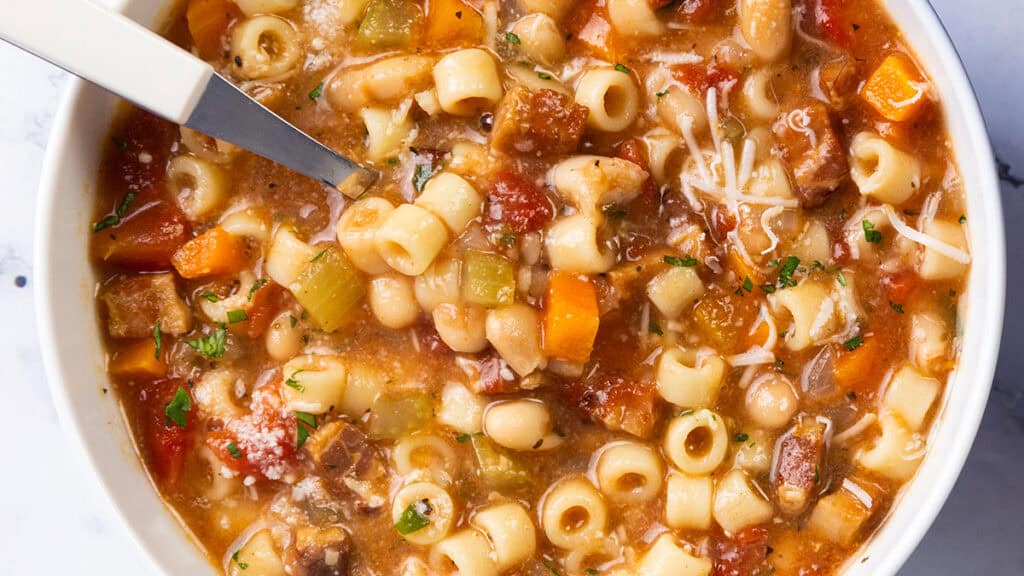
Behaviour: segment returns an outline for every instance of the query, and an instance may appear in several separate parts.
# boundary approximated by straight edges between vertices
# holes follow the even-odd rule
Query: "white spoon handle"
[[[0,38],[5,40],[136,103],[156,114],[180,124],[187,121],[213,73],[211,66],[127,18],[86,0],[2,0],[4,16],[0,20]]]

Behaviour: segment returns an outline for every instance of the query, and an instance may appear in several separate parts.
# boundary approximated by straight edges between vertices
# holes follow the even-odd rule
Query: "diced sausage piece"
[[[629,379],[618,374],[598,372],[588,378],[563,385],[561,392],[566,405],[576,408],[593,420],[600,423],[610,430],[621,430],[639,437],[647,437],[651,434],[658,415],[657,393],[654,384]]]
[[[783,437],[777,449],[774,481],[779,508],[786,514],[795,515],[802,513],[811,501],[817,487],[822,484],[823,465],[825,448],[825,425],[815,420],[804,419]]]
[[[848,53],[842,52],[836,57],[823,64],[818,71],[818,77],[819,87],[823,95],[828,98],[831,106],[836,109],[841,109],[845,108],[852,96],[856,94],[856,87],[859,80],[857,63]]]
[[[769,551],[769,535],[766,528],[756,526],[745,529],[727,538],[724,534],[717,534],[712,537],[710,545],[710,555],[713,561],[713,569],[712,576],[744,576],[760,574],[770,574],[771,570],[767,559]]]
[[[845,149],[834,127],[826,106],[818,101],[782,113],[773,126],[776,142],[776,147],[787,164],[792,176],[796,191],[804,208],[813,208],[822,205],[830,194],[848,177],[849,169]]]
[[[554,209],[550,201],[541,189],[528,180],[512,172],[500,171],[494,177],[489,188],[486,201],[485,222],[490,225],[498,224],[509,226],[516,234],[523,234],[538,230],[554,217]]]
[[[331,480],[337,488],[354,493],[357,497],[356,508],[363,512],[371,513],[379,509],[387,503],[387,471],[381,456],[375,449],[366,435],[355,426],[342,421],[335,421],[323,426],[306,444],[314,460],[323,470],[323,475]]]
[[[107,288],[102,298],[106,304],[108,312],[108,331],[111,336],[117,338],[143,338],[151,335],[159,320],[162,333],[177,335],[187,332],[191,326],[191,317],[189,308],[177,293],[173,273],[132,276],[116,282]]]
[[[517,86],[505,94],[495,117],[491,145],[496,149],[509,154],[528,154],[540,156],[557,156],[569,154],[577,149],[589,115],[587,109],[577,104],[567,95],[548,89],[533,91],[521,86]]]
[[[296,554],[294,576],[345,576],[349,574],[349,556],[351,548],[351,539],[343,528],[336,526],[330,526],[325,528],[309,527],[299,528],[296,532]]]

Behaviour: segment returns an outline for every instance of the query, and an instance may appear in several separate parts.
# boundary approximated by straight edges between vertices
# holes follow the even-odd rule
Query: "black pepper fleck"
[[[234,58],[234,61],[235,65],[241,67],[242,65],[242,60],[240,56],[236,55]]]

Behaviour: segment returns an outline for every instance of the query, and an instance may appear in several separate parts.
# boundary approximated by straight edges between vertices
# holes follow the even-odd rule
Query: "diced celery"
[[[428,424],[433,415],[433,403],[430,397],[422,393],[412,392],[399,395],[383,395],[377,398],[371,410],[369,425],[369,435],[376,439],[397,439],[423,428]]]
[[[462,276],[462,297],[468,302],[488,307],[494,307],[513,303],[516,289],[515,274],[512,263],[497,254],[475,251],[467,251],[464,258]]]
[[[333,331],[344,325],[350,318],[353,310],[365,295],[365,288],[360,277],[353,266],[337,248],[330,246],[317,253],[298,276],[292,291],[295,298],[321,328],[326,331]]]
[[[357,47],[367,50],[376,50],[391,49],[404,47],[411,42],[415,26],[422,16],[418,5],[410,0],[371,0],[365,10],[363,19],[359,26],[355,41]]]
[[[530,482],[530,473],[522,464],[493,443],[482,434],[472,435],[471,440],[478,463],[481,476],[485,483],[494,488],[501,489],[514,489],[528,486]]]

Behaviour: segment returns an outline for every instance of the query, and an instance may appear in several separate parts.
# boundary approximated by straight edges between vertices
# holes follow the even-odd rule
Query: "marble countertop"
[[[6,89],[0,90],[0,173],[3,177],[5,209],[0,212],[0,366],[4,366],[3,398],[0,420],[4,469],[0,478],[0,572],[11,574],[147,574],[156,572],[108,504],[81,455],[74,453],[57,420],[43,373],[35,329],[32,261],[36,187],[55,111],[68,79],[65,74],[0,42],[0,64]],[[1024,517],[1024,384],[1024,354],[1019,353],[1024,342],[1024,299],[1014,298],[1010,292],[999,364],[987,411],[968,463],[936,523],[900,574],[904,576],[930,576],[951,574],[1024,575],[1024,547],[1021,540]],[[1020,113],[1024,92],[1024,60],[1017,17],[1021,0],[932,0],[964,59],[980,99],[1000,166],[1006,223],[1024,220],[1024,116]],[[1008,285],[1011,290],[1024,281],[1024,227],[1008,225]]]

